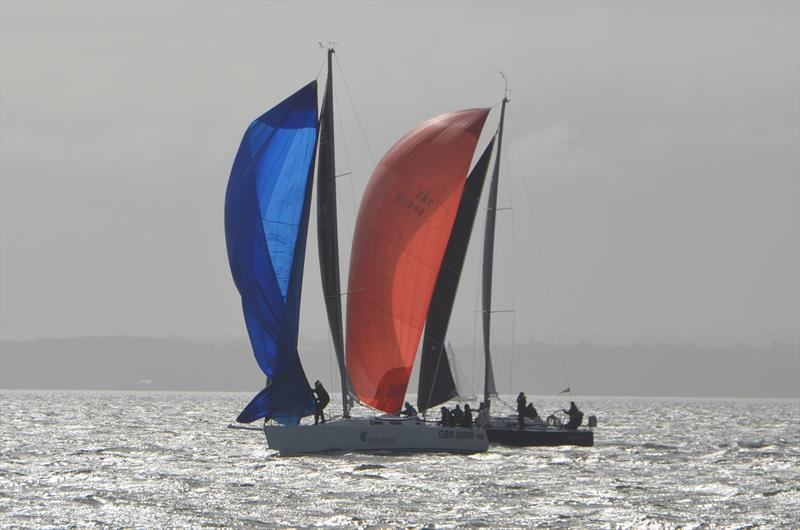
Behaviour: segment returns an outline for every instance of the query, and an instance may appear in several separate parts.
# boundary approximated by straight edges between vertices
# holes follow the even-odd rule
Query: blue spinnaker
[[[240,414],[236,421],[249,422],[265,417],[284,423],[294,423],[314,412],[314,400],[297,352],[300,302],[317,134],[317,85],[315,80],[252,122],[245,133],[233,164],[225,197],[225,227],[228,256],[234,281],[241,296],[244,318],[256,360],[268,379],[267,385]]]

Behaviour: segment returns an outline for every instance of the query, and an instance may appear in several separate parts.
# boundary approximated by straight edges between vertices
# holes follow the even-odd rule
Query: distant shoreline
[[[636,344],[624,346],[607,346],[585,343],[557,346],[544,343],[532,342],[514,345],[513,358],[510,346],[498,344],[494,348],[496,386],[506,395],[524,391],[529,395],[556,396],[567,386],[585,396],[612,397],[691,398],[800,399],[800,347],[793,345],[774,344],[767,347],[735,346],[727,348],[698,346],[693,344]],[[164,392],[231,392],[254,393],[263,387],[265,379],[254,360],[247,341],[202,342],[176,338],[88,337],[69,339],[43,339],[28,341],[0,341],[0,390],[34,390]],[[300,352],[308,380],[320,379],[331,391],[338,391],[339,381],[326,341],[302,343]],[[457,382],[465,395],[482,393],[482,389],[470,387],[482,383],[482,354],[473,360],[473,347],[456,345],[455,351],[461,354]],[[416,376],[412,376],[407,392],[414,394],[417,388]],[[562,364],[569,368],[566,381]]]
[[[527,394],[528,399],[532,402],[539,401],[592,401],[596,400],[619,401],[675,401],[698,402],[707,401],[712,402],[725,401],[760,402],[758,401],[783,402],[800,401],[800,396],[790,397],[747,397],[725,396],[608,396],[600,395],[586,396],[575,394],[560,396]],[[245,399],[251,396],[255,391],[241,390],[157,390],[137,389],[133,390],[123,389],[69,388],[0,388],[0,394],[41,394],[45,393],[68,394],[143,394],[166,395],[173,394],[178,395],[195,394],[199,395],[208,394],[240,395]],[[330,392],[332,401],[337,403],[337,398],[342,395],[338,392]],[[514,398],[514,394],[502,394],[505,399],[510,401]],[[417,394],[408,394],[409,399],[414,401]],[[476,400],[465,400],[469,403]]]
[[[527,394],[527,398],[532,402],[554,400],[569,401],[573,400],[582,401],[602,400],[615,401],[646,401],[729,402],[789,402],[800,401],[800,396],[792,397],[743,397],[721,396],[643,396],[601,395],[563,395],[565,396]],[[158,390],[136,389],[68,389],[0,388],[0,393],[17,394],[55,393],[64,394],[123,394],[184,395],[188,394],[205,395],[223,394],[228,395],[240,395],[245,399],[251,396],[255,391],[222,391],[190,390]],[[333,401],[342,394],[338,392],[330,392]],[[515,396],[511,394],[502,394],[508,400],[512,400]],[[414,401],[416,394],[408,394],[409,399]]]

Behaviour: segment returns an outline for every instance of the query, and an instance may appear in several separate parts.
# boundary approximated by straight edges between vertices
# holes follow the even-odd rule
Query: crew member
[[[464,415],[462,410],[458,403],[451,413],[451,426],[459,426],[462,424]]]
[[[319,380],[318,379],[315,383],[313,392],[316,396],[315,400],[316,404],[315,415],[315,425],[320,422],[325,423],[324,409],[329,404],[330,400],[329,395]]]
[[[441,408],[441,418],[440,422],[441,426],[446,427],[450,426],[450,411],[447,407],[443,406]]]
[[[518,427],[521,431],[525,427],[524,420],[526,412],[526,404],[527,400],[525,395],[522,391],[518,394],[517,401]]]
[[[568,423],[564,427],[565,429],[574,430],[578,428],[581,424],[583,419],[583,414],[577,407],[574,401],[571,401],[570,410],[563,410],[570,418]]]
[[[409,403],[411,402],[406,401],[404,405],[405,405],[405,407],[403,411],[401,411],[400,415],[410,416],[409,417],[418,415],[417,414],[417,410]]]
[[[469,404],[465,404],[463,418],[461,426],[467,428],[472,428],[473,420],[472,412]]]
[[[489,408],[487,407],[485,402],[480,402],[479,407],[477,421],[478,426],[482,428],[487,428],[489,425]]]

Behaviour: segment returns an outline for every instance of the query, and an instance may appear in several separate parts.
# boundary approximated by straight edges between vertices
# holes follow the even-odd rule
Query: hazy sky
[[[228,269],[223,230],[223,199],[228,175],[240,138],[249,121],[319,74],[325,56],[316,41],[337,40],[339,60],[374,158],[379,158],[395,140],[424,119],[451,110],[496,104],[502,96],[501,68],[511,80],[511,100],[499,205],[514,208],[498,214],[495,307],[517,310],[496,318],[499,341],[535,339],[555,343],[556,332],[546,294],[545,271],[559,330],[565,342],[693,341],[705,344],[800,342],[800,6],[799,2],[621,3],[240,3],[11,3],[0,3],[2,134],[0,157],[0,331],[5,339],[119,334],[197,338],[244,337],[240,303]],[[358,200],[374,166],[338,70],[335,91],[340,113],[338,171],[353,173],[339,179],[342,256],[347,259]],[[479,215],[451,331],[456,343],[473,341],[483,217]],[[312,214],[300,330],[310,339],[326,336]],[[498,115],[491,113],[482,143],[496,126]],[[545,266],[538,259],[534,215]]]

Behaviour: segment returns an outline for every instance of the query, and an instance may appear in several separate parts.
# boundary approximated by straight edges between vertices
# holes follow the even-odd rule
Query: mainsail
[[[492,365],[490,347],[492,282],[495,223],[501,150],[502,148],[503,129],[505,110],[508,98],[504,97],[501,108],[501,113],[497,136],[497,152],[490,185],[484,239],[483,267],[482,280],[482,305],[483,337],[485,358],[484,389],[484,401],[488,407],[490,396],[497,395]]]
[[[340,374],[343,402],[343,415],[348,418],[348,396],[349,384],[345,367],[340,280],[336,191],[334,129],[332,73],[332,55],[334,51],[331,47],[328,51],[328,75],[320,120],[320,139],[317,175],[317,232],[321,275],[323,292],[332,339]]]
[[[380,161],[371,178],[360,204],[354,236],[349,276],[347,312],[347,366],[354,392],[363,403],[380,410],[395,413],[402,405],[425,318],[464,187],[469,165],[489,109],[472,109],[442,115],[426,121],[397,142]]]
[[[467,179],[436,283],[427,316],[420,362],[420,375],[418,389],[418,410],[423,411],[457,397],[458,393],[444,342],[472,230],[494,143],[494,137],[487,146]]]
[[[268,384],[239,415],[236,421],[249,422],[265,416],[283,423],[297,423],[301,417],[314,412],[314,400],[297,352],[300,301],[312,186],[313,164],[317,140],[317,84],[315,80],[252,122],[245,133],[233,164],[225,197],[225,227],[228,256],[233,279],[241,296],[244,318],[256,360],[268,379]]]

